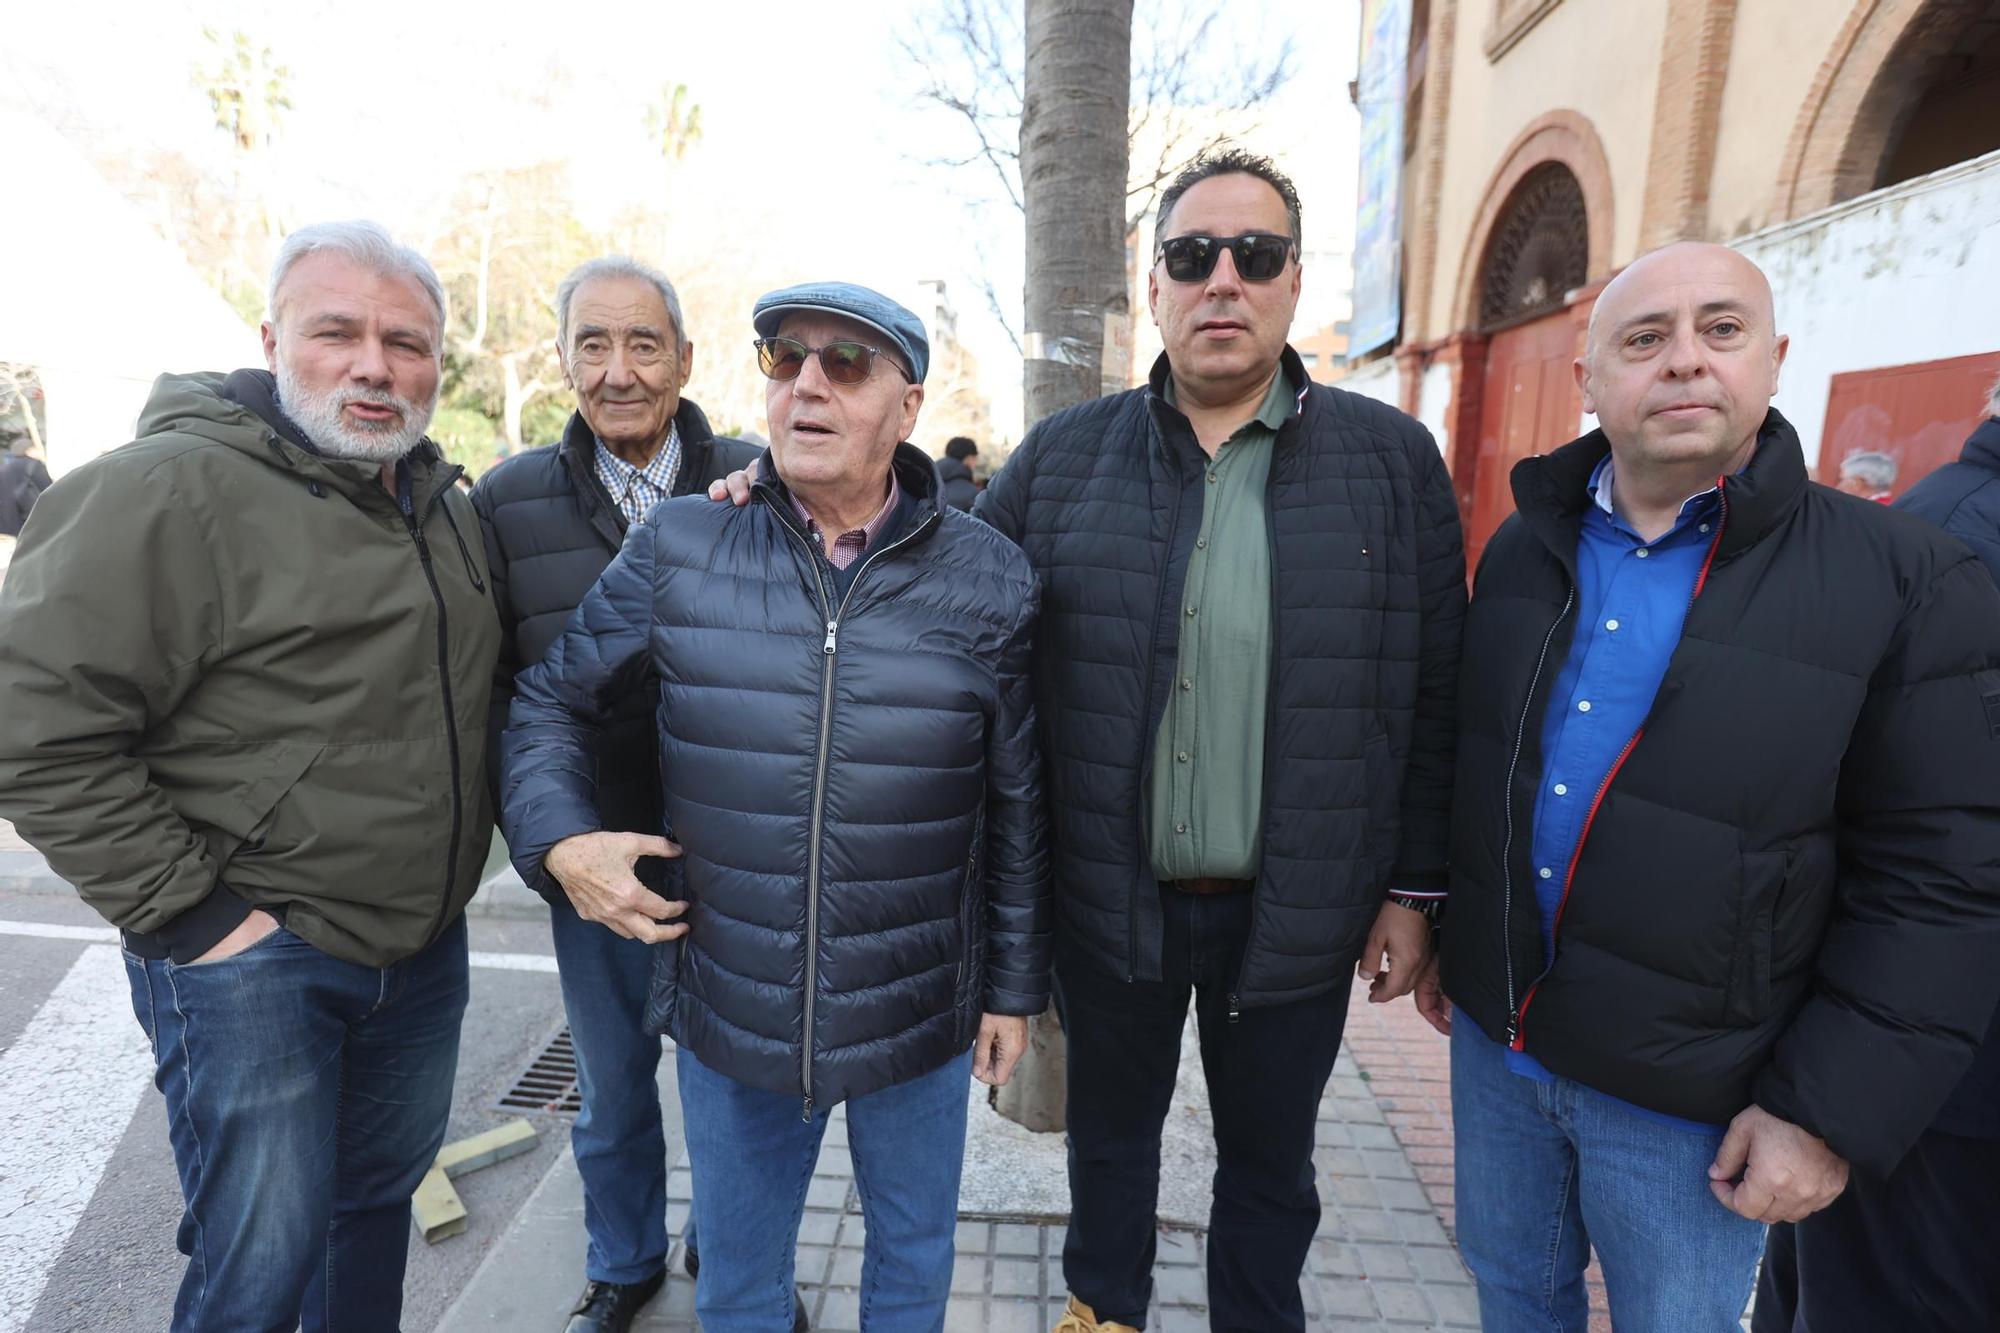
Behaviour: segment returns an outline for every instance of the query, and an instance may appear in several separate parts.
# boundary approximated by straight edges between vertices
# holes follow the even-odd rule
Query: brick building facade
[[[1457,481],[1474,551],[1511,508],[1505,476],[1514,461],[1573,438],[1583,417],[1571,370],[1596,294],[1619,268],[1653,247],[1683,238],[1726,241],[1750,253],[1771,274],[1794,353],[1778,398],[1827,477],[1853,448],[1882,448],[1903,459],[1899,490],[1957,449],[2000,362],[2000,2],[1996,0],[1412,0],[1402,188],[1401,334],[1392,346],[1355,360],[1345,385],[1399,404],[1433,427]]]

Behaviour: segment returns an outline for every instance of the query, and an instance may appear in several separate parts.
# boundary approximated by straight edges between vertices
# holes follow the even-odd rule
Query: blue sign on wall
[[[1358,92],[1361,127],[1352,320],[1347,356],[1351,359],[1395,340],[1400,326],[1400,211],[1411,18],[1410,0],[1364,0]]]

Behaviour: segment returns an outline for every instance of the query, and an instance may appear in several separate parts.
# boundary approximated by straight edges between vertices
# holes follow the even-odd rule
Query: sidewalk
[[[1386,1014],[1357,1000],[1349,1015],[1350,1047],[1339,1059],[1320,1111],[1316,1160],[1324,1212],[1302,1285],[1310,1328],[1349,1330],[1477,1328],[1477,1311],[1471,1282],[1450,1242],[1450,1154],[1442,1043],[1403,1002]],[[565,1152],[439,1326],[439,1333],[557,1327],[582,1281],[582,1187]],[[962,1214],[947,1333],[1044,1333],[1060,1315],[1065,1296],[1060,1264],[1064,1226],[1039,1219]],[[842,1118],[837,1112],[808,1194],[798,1253],[798,1281],[815,1329],[838,1333],[856,1330],[863,1227]],[[1205,1237],[1197,1228],[1168,1227],[1161,1230],[1155,1278],[1157,1301],[1149,1329],[1178,1333],[1206,1330]],[[634,1327],[650,1333],[693,1331],[693,1285],[680,1270],[676,1246],[670,1283]],[[669,1177],[669,1227],[678,1237],[687,1209],[691,1183],[684,1162]],[[670,1155],[680,1157],[678,1104],[666,1071],[661,1088],[669,1103]],[[1212,1158],[1186,1167],[1201,1174],[1212,1170]],[[1199,1080],[1198,1068],[1185,1068],[1183,1078]]]

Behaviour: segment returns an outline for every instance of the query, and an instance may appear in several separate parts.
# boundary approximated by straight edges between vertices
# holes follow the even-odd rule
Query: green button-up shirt
[[[1272,580],[1266,492],[1276,434],[1296,408],[1296,391],[1279,371],[1255,416],[1236,430],[1207,463],[1202,521],[1188,562],[1178,615],[1181,619],[1175,682],[1158,730],[1147,797],[1150,853],[1156,877],[1167,880],[1209,877],[1252,879],[1259,867],[1266,712],[1272,653]]]

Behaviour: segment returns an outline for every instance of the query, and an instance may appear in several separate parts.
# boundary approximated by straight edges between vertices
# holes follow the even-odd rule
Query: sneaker
[[[1053,1328],[1052,1333],[1140,1333],[1135,1326],[1108,1320],[1100,1320],[1090,1306],[1071,1296],[1068,1300],[1064,1316]]]

